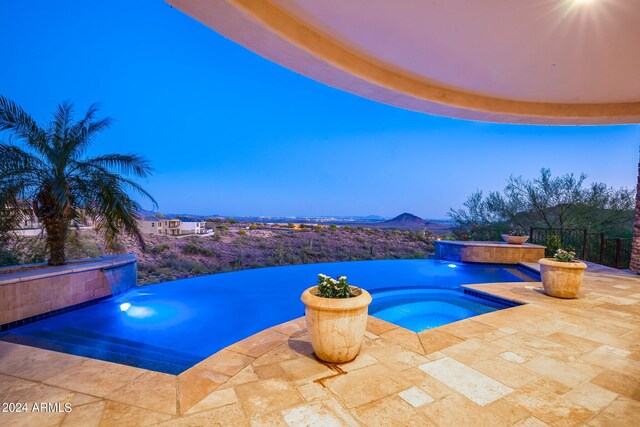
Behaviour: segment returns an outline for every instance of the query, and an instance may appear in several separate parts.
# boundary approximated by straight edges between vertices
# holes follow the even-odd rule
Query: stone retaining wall
[[[499,242],[436,241],[435,242],[435,258],[454,261],[478,263],[515,264],[522,262],[535,262],[544,257],[545,247],[538,245],[529,244],[515,245]]]
[[[0,329],[18,326],[23,320],[112,295],[112,287],[109,281],[115,281],[118,289],[123,291],[136,286],[137,278],[136,259],[134,255],[115,255],[85,261],[71,262],[66,265],[57,267],[39,266],[29,266],[18,272],[2,273],[9,268],[0,269]]]

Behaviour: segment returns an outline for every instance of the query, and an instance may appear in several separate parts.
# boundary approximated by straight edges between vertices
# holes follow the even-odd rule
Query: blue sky
[[[444,218],[450,207],[459,207],[474,189],[500,190],[509,174],[534,177],[542,167],[550,167],[554,174],[587,172],[590,180],[605,182],[613,187],[635,186],[640,126],[576,127],[523,126],[481,123],[430,116],[383,105],[325,86],[274,64],[224,38],[160,0],[4,0],[0,2],[0,36],[6,47],[0,68],[0,93],[18,102],[39,120],[46,121],[58,102],[72,99],[80,115],[91,102],[101,102],[103,114],[115,118],[114,126],[98,138],[90,154],[109,152],[134,152],[147,156],[156,171],[143,185],[155,196],[163,212],[234,215],[395,215],[406,211],[428,218]]]

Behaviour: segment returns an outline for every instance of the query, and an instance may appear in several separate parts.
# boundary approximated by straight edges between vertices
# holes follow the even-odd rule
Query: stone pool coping
[[[502,248],[506,247],[511,249],[515,249],[540,248],[546,249],[546,246],[529,243],[517,244],[510,244],[506,242],[492,241],[465,241],[443,240],[437,240],[436,242],[439,244],[448,245],[463,246],[486,247],[498,247]]]
[[[421,425],[633,425],[640,415],[640,278],[590,263],[579,299],[559,300],[542,294],[539,282],[528,282],[467,285],[471,289],[526,304],[459,321],[418,334],[370,316],[362,352],[353,363],[328,366],[313,357],[303,317],[275,326],[221,350],[178,376],[14,344],[0,341],[0,393],[3,401],[69,401],[75,409],[70,414],[58,413],[0,414],[0,422],[32,424],[70,425],[99,420],[101,425],[295,425],[310,420],[350,425],[416,424]]]
[[[64,265],[60,266],[47,266],[47,263],[25,265],[25,270],[8,273],[3,273],[2,269],[6,270],[13,269],[16,267],[6,267],[0,268],[0,286],[16,283],[48,278],[68,274],[100,269],[106,269],[130,264],[136,262],[136,257],[132,254],[124,254],[120,255],[110,255],[83,260],[75,260]],[[31,267],[43,266],[39,268],[31,268]]]

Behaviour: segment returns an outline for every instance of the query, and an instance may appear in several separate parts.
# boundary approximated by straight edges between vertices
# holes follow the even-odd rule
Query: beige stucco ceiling
[[[381,102],[433,114],[488,121],[561,124],[640,123],[640,0],[392,0],[167,0],[172,4],[215,30],[253,51],[286,67],[332,86]]]

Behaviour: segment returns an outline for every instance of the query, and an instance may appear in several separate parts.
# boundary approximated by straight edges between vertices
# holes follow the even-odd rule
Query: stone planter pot
[[[543,287],[546,294],[553,297],[564,298],[575,298],[579,291],[587,265],[582,262],[560,262],[550,258],[543,258],[538,261],[541,269],[541,275]]]
[[[509,244],[522,244],[526,242],[529,238],[529,236],[514,236],[506,234],[502,234],[501,236],[503,240]]]
[[[359,353],[362,343],[368,319],[368,307],[372,300],[370,294],[363,289],[351,287],[352,293],[358,294],[349,298],[325,298],[315,295],[318,288],[314,286],[304,291],[301,298],[306,307],[305,312],[305,317],[313,348],[316,355],[320,360],[331,363],[344,363],[353,360]]]

